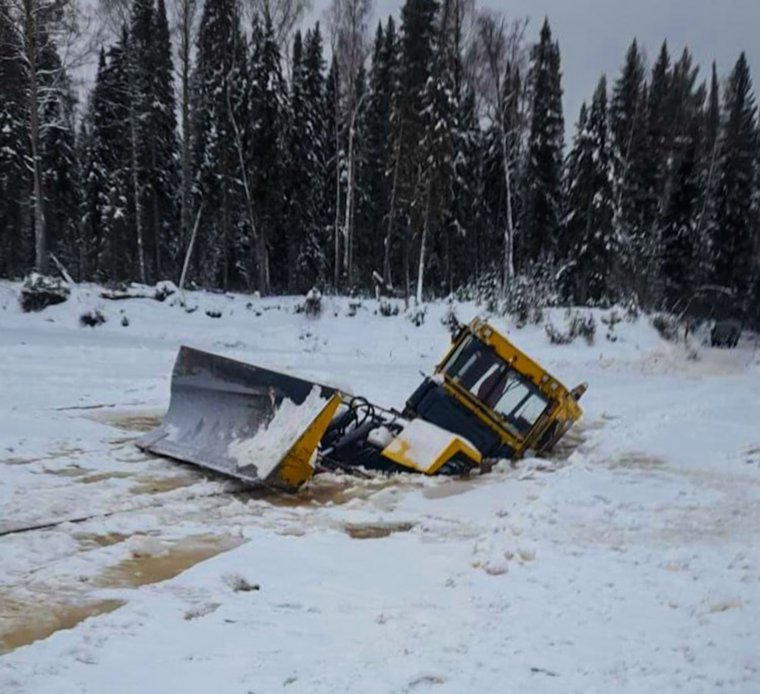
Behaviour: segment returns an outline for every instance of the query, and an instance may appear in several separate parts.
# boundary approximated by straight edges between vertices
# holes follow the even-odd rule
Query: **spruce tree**
[[[698,284],[707,283],[712,280],[713,266],[713,257],[712,242],[715,235],[715,197],[720,139],[720,96],[716,65],[713,61],[712,66],[709,95],[704,115],[702,146],[700,154],[700,200],[695,233],[696,239],[695,271]]]
[[[648,200],[647,175],[649,165],[647,136],[648,96],[644,60],[635,39],[628,50],[623,68],[613,87],[609,111],[609,121],[613,164],[615,196],[615,222],[621,239],[620,256],[616,265],[618,286],[627,295],[635,291],[635,278],[638,271],[638,243],[643,235],[644,218]]]
[[[747,303],[748,291],[752,283],[755,222],[754,202],[757,178],[758,137],[756,119],[756,108],[746,56],[742,52],[726,84],[724,96],[723,121],[720,142],[720,157],[716,187],[715,236],[713,244],[714,252],[714,279],[717,284],[737,291],[737,301]]]
[[[383,246],[386,231],[391,179],[387,176],[388,161],[392,152],[389,147],[391,132],[391,103],[394,79],[397,68],[397,42],[394,22],[390,17],[386,29],[378,22],[372,57],[368,98],[362,121],[362,130],[364,135],[366,166],[362,167],[361,186],[364,195],[359,212],[357,259],[361,276],[369,277],[373,271],[381,273],[383,268]]]
[[[179,161],[179,145],[177,133],[176,103],[173,79],[172,44],[164,0],[157,0],[154,27],[153,47],[154,59],[153,63],[152,100],[150,107],[150,174],[153,190],[150,213],[150,220],[153,230],[156,279],[168,276],[178,277],[182,263],[178,213]]]
[[[252,36],[251,60],[249,70],[251,85],[248,101],[250,132],[250,141],[247,154],[249,175],[257,229],[261,239],[256,261],[265,263],[269,268],[271,284],[282,289],[295,281],[295,268],[300,240],[300,230],[286,233],[284,226],[284,194],[285,184],[284,175],[288,153],[285,144],[287,116],[287,106],[284,81],[281,70],[281,59],[270,17],[265,16],[263,26],[256,23]]]
[[[565,250],[565,265],[561,276],[570,299],[581,304],[614,301],[611,272],[617,251],[617,247],[613,224],[614,215],[612,155],[608,130],[606,80],[603,76],[599,81],[589,112],[583,104],[578,123],[578,129],[568,163],[567,215],[563,231],[561,247]]]
[[[398,87],[394,94],[394,112],[392,118],[395,142],[395,149],[393,166],[399,169],[392,174],[397,177],[396,203],[401,217],[402,255],[400,273],[405,296],[409,296],[411,289],[412,235],[414,226],[420,229],[424,203],[420,198],[423,157],[420,146],[423,136],[423,113],[424,93],[434,61],[435,23],[438,7],[437,0],[407,0],[402,8],[400,69]]]
[[[553,41],[547,18],[541,29],[539,42],[532,48],[529,81],[531,93],[531,121],[525,173],[525,195],[522,227],[518,249],[523,266],[542,260],[549,260],[553,256],[561,215],[561,183],[564,137],[559,43]]]
[[[311,74],[300,31],[295,34],[291,57],[292,63],[292,78],[288,124],[286,169],[284,173],[285,195],[287,207],[286,216],[288,290],[302,292],[325,280],[326,260],[322,243],[320,211],[320,188],[324,174],[318,129],[323,125],[317,120],[319,113],[314,109],[321,103],[320,70],[315,74]],[[306,50],[314,51],[312,31],[306,37]],[[321,64],[321,44],[317,64]],[[316,76],[318,82],[310,83]]]
[[[49,40],[40,52],[37,72],[41,77],[40,86],[45,99],[40,110],[40,155],[43,175],[45,196],[45,214],[47,222],[47,248],[68,266],[75,278],[80,278],[80,246],[78,216],[80,201],[80,188],[79,167],[74,118],[75,100],[69,79],[53,41]]]
[[[685,305],[691,297],[697,275],[697,255],[698,249],[697,226],[700,192],[699,156],[702,138],[700,114],[693,114],[690,126],[672,185],[671,193],[663,219],[661,239],[662,247],[662,269],[664,285],[664,307],[671,310],[680,304]]]
[[[108,177],[109,167],[106,136],[106,122],[108,106],[104,101],[104,77],[106,70],[106,59],[105,50],[101,47],[94,85],[90,93],[88,109],[80,131],[80,144],[83,188],[80,213],[83,250],[82,273],[87,280],[95,279],[98,268],[98,259],[102,250],[108,202]]]
[[[444,291],[450,294],[458,287],[464,285],[478,274],[483,262],[479,248],[482,241],[483,213],[483,197],[482,136],[478,122],[475,91],[470,86],[459,99],[457,117],[458,127],[454,134],[453,149],[454,154],[451,163],[451,199],[446,222],[445,282]],[[493,246],[488,245],[487,259],[492,262]]]
[[[25,108],[24,66],[20,58],[20,40],[3,7],[5,0],[0,0],[0,277],[14,277],[20,275],[30,266],[33,259],[29,223],[25,202],[28,198],[31,183],[27,168],[24,163],[28,156]]]
[[[306,117],[310,127],[312,139],[311,145],[310,196],[312,207],[311,213],[313,217],[311,231],[306,235],[299,256],[299,266],[306,267],[313,280],[323,286],[328,282],[330,275],[330,245],[332,219],[329,210],[332,187],[328,181],[328,162],[331,150],[330,129],[330,121],[325,108],[325,100],[326,82],[324,73],[325,65],[323,50],[323,41],[319,22],[306,34],[304,62],[304,96]]]
[[[329,223],[330,247],[329,260],[331,268],[332,285],[337,289],[340,279],[340,266],[341,262],[340,249],[341,227],[343,218],[342,195],[345,178],[345,153],[344,149],[345,137],[344,126],[345,124],[340,95],[340,70],[337,59],[333,55],[327,77],[324,98],[324,108],[328,147],[327,151],[325,188],[327,203],[326,207]]]
[[[102,169],[102,178],[106,181],[105,203],[103,207],[102,240],[99,244],[99,254],[96,264],[95,276],[103,281],[115,281],[132,280],[139,276],[139,265],[135,230],[134,213],[132,165],[132,143],[129,125],[131,91],[127,48],[128,44],[128,32],[124,27],[120,40],[109,49],[105,67],[99,81],[99,93],[94,103],[93,137],[98,148],[95,154],[95,165]],[[99,198],[100,192],[96,189],[93,194]],[[98,243],[97,236],[92,242]]]
[[[200,231],[193,257],[196,277],[207,284],[226,288],[246,282],[246,271],[241,269],[249,258],[254,254],[257,268],[257,288],[264,293],[269,289],[267,258],[260,258],[262,247],[242,258],[237,248],[246,205],[242,182],[241,145],[245,146],[243,128],[246,123],[246,49],[240,26],[238,5],[235,0],[218,0],[205,4],[198,31],[196,64],[193,79],[194,93],[193,116],[193,167],[195,172],[194,201],[195,216],[201,211],[197,226]]]

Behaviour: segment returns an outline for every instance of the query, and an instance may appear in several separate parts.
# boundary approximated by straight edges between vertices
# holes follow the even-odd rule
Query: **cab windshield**
[[[457,348],[444,367],[444,373],[486,407],[496,413],[512,432],[524,438],[547,408],[550,403],[531,383],[512,368],[489,347],[470,334]]]

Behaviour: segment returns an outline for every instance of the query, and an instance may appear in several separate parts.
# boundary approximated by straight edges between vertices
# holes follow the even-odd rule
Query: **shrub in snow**
[[[358,300],[353,300],[349,302],[349,306],[347,314],[348,317],[354,317],[357,313],[360,308],[362,308],[362,302]]]
[[[607,316],[602,316],[601,320],[607,327],[607,331],[605,336],[608,341],[616,342],[618,338],[615,334],[615,328],[618,323],[622,322],[622,318],[614,308]]]
[[[625,307],[625,317],[628,322],[634,322],[638,320],[640,314],[640,310],[637,296],[634,294],[628,301]]]
[[[122,317],[121,321],[121,325],[124,327],[128,327],[130,324],[130,322],[127,316],[126,315]]]
[[[578,337],[583,337],[589,345],[593,345],[596,331],[596,323],[591,313],[585,315],[577,311],[568,311],[566,328],[563,332],[557,328],[550,322],[546,324],[545,329],[548,339],[552,344],[563,345],[570,344]]]
[[[96,327],[105,323],[106,319],[102,312],[96,308],[80,315],[79,321],[81,326],[86,327]]]
[[[539,268],[533,272],[515,277],[507,291],[503,307],[503,313],[512,315],[515,319],[516,327],[521,328],[528,324],[538,325],[544,320],[543,307],[557,305],[558,301],[557,283],[553,274],[542,268]]]
[[[562,345],[570,344],[574,338],[567,332],[563,332],[556,328],[551,322],[547,322],[545,326],[545,330],[548,338],[551,344]]]
[[[660,336],[667,341],[675,342],[678,338],[678,320],[673,316],[665,314],[656,314],[651,321],[652,326],[655,328]]]
[[[316,317],[320,315],[322,310],[322,293],[316,288],[312,288],[306,295],[303,303],[296,306],[295,313],[302,313],[308,316]]]
[[[208,317],[217,319],[222,317],[222,311],[214,309],[209,309],[205,311],[205,312]]]
[[[451,335],[455,335],[460,328],[461,324],[456,314],[454,300],[453,296],[450,296],[447,303],[447,310],[441,320],[442,324],[446,327]]]
[[[380,315],[386,317],[397,316],[400,311],[398,303],[393,303],[387,299],[381,299],[379,304],[378,311]]]
[[[586,341],[588,345],[593,345],[596,331],[596,323],[592,314],[583,315],[578,312],[571,314],[569,325],[569,333],[574,337],[583,337]]]
[[[162,302],[177,292],[177,287],[172,281],[163,281],[156,284],[154,295],[154,299],[160,302]]]
[[[21,287],[19,300],[22,310],[26,312],[40,311],[49,306],[65,302],[71,293],[68,286],[63,280],[33,272],[26,277]]]
[[[494,270],[481,275],[476,282],[474,291],[475,299],[477,304],[483,304],[485,308],[488,312],[494,313],[498,312],[499,304],[499,300],[501,296],[501,284],[500,273]]]
[[[252,583],[239,574],[226,574],[223,579],[226,584],[235,592],[246,592],[257,591],[261,588],[258,584]]]
[[[412,323],[415,327],[419,327],[423,325],[425,321],[426,311],[426,307],[419,305],[409,311],[407,315],[408,318]]]

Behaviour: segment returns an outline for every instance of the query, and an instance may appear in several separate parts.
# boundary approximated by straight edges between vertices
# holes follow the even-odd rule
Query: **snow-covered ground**
[[[320,476],[297,497],[266,497],[196,469],[143,455],[132,440],[157,421],[168,402],[170,373],[177,347],[183,343],[331,383],[384,404],[399,407],[448,346],[443,304],[429,305],[425,325],[416,328],[405,316],[381,317],[375,301],[364,301],[351,317],[348,300],[325,298],[326,310],[316,319],[293,313],[297,300],[190,293],[196,312],[186,313],[171,300],[103,301],[94,286],[78,287],[68,302],[28,316],[17,309],[17,283],[0,285],[0,693],[287,692],[746,692],[760,692],[760,652],[756,627],[760,611],[760,353],[749,336],[731,352],[700,347],[694,361],[683,346],[664,343],[645,319],[617,324],[613,343],[599,317],[596,343],[551,346],[541,325],[518,329],[497,318],[496,324],[571,387],[586,380],[585,417],[552,460],[530,459],[466,481],[405,475],[364,481],[336,476]],[[78,315],[99,306],[109,321],[96,329],[79,327]],[[457,305],[458,318],[469,321],[479,307]]]

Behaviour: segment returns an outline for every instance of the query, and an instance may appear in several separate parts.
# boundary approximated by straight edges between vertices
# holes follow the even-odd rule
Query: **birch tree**
[[[518,70],[524,64],[526,55],[524,37],[527,20],[508,22],[504,15],[485,9],[478,16],[476,22],[476,35],[470,63],[479,89],[484,116],[495,126],[500,144],[505,190],[505,226],[503,234],[504,244],[502,266],[502,282],[505,292],[514,278],[515,272],[514,258],[515,224],[513,204],[514,189],[512,177],[515,166],[515,142],[519,136],[517,123],[510,121],[509,114],[517,111],[517,103],[521,96],[514,85],[519,85],[519,80],[509,80],[510,71]]]

